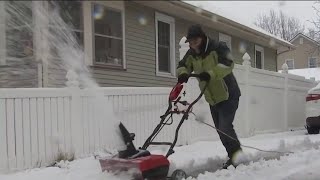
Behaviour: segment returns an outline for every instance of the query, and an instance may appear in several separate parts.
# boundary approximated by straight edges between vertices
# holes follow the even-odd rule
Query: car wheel
[[[308,134],[319,134],[319,128],[313,127],[311,127],[307,126],[306,129],[307,127]]]

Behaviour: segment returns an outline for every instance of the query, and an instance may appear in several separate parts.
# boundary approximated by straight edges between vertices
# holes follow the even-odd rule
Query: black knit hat
[[[196,25],[193,25],[189,27],[187,37],[186,36],[187,40],[184,42],[186,43],[190,41],[190,39],[198,37],[204,37],[206,36],[201,27],[199,24],[194,24]]]

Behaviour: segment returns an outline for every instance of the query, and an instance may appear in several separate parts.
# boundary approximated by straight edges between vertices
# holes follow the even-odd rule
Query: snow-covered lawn
[[[270,179],[274,180],[279,179],[320,179],[320,135],[306,135],[306,130],[300,130],[281,133],[263,134],[248,138],[244,138],[240,139],[242,144],[259,148],[266,150],[274,150],[284,152],[290,151],[295,153],[284,155],[284,154],[260,152],[252,149],[244,148],[245,156],[253,161],[249,162],[244,165],[239,165],[236,169],[231,167],[227,170],[218,170],[226,159],[226,153],[220,141],[214,142],[199,142],[186,146],[176,147],[176,152],[170,157],[171,165],[170,170],[177,168],[181,168],[194,177],[187,178],[191,180],[236,179],[241,179],[245,180],[250,179]],[[131,178],[126,174],[115,176],[109,173],[101,173],[99,162],[93,156],[85,159],[76,160],[72,162],[61,162],[59,167],[42,168],[29,170],[17,173],[0,175],[0,180],[94,180],[128,180]],[[158,153],[163,150],[155,150],[154,153]]]

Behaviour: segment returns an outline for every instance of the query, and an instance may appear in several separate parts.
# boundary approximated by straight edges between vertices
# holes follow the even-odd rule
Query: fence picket
[[[52,145],[52,133],[51,126],[52,128],[51,111],[51,105],[50,98],[44,98],[44,115],[45,133],[45,143],[46,157],[45,157],[47,161],[51,162],[53,160]]]
[[[4,143],[0,147],[0,170],[13,170],[32,167],[40,167],[52,162],[54,156],[60,148],[63,152],[76,153],[80,155],[88,155],[102,148],[114,149],[120,147],[118,136],[114,131],[118,126],[114,127],[114,120],[121,120],[130,132],[136,133],[135,144],[140,147],[160,120],[160,116],[166,111],[169,88],[131,88],[109,88],[103,89],[105,98],[98,99],[85,91],[79,90],[79,97],[60,88],[56,90],[40,89],[0,89],[0,141]],[[249,89],[251,93],[243,93],[237,113],[237,122],[243,120],[243,124],[235,123],[236,128],[241,133],[241,137],[251,136],[258,132],[280,130],[284,130],[288,128],[303,126],[302,113],[304,106],[304,96],[309,87],[315,86],[315,82],[291,77],[285,85],[279,86],[283,81],[285,75],[270,74],[266,71],[253,70],[243,68],[242,75],[248,71],[253,74],[248,81],[241,81],[241,89]],[[203,139],[215,139],[210,137],[216,132],[202,127],[193,121],[194,117],[190,117],[191,121],[187,121],[181,128],[177,145]],[[173,141],[175,129],[181,116],[176,115],[173,126],[166,126],[155,140],[160,141]],[[264,85],[255,84],[261,76],[265,80]],[[260,97],[261,92],[269,94],[267,96]],[[287,105],[288,112],[281,110]],[[265,115],[260,118],[253,118],[261,116],[258,112]],[[117,119],[112,119],[114,114],[110,113],[115,113]],[[190,90],[189,94],[198,94]],[[266,118],[274,119],[269,122]],[[106,107],[109,111],[102,111]],[[277,104],[277,106],[272,105],[271,102]],[[279,119],[285,119],[282,121],[275,121]],[[274,112],[272,108],[277,108]]]
[[[42,98],[37,98],[37,111],[38,135],[38,152],[39,154],[38,163],[40,166],[45,164],[46,162],[46,152],[45,131],[45,125],[44,108],[44,99]]]
[[[8,165],[7,148],[8,144],[7,139],[7,126],[6,109],[6,100],[4,99],[0,99],[0,142],[2,142],[2,144],[0,147],[0,171],[5,171],[8,169]]]
[[[31,149],[31,129],[35,129],[33,128],[31,128],[30,123],[31,125],[30,118],[30,99],[28,98],[23,98],[22,103],[22,107],[23,117],[22,115],[23,123],[23,140],[24,154],[25,162],[24,167],[27,168],[31,166],[31,156],[32,158]]]
[[[8,153],[9,169],[16,169],[17,167],[16,156],[16,152],[15,129],[15,118],[14,114],[15,112],[14,99],[7,99],[6,106],[7,106],[6,110],[7,118],[7,142],[8,148],[7,146]]]
[[[59,139],[59,142],[58,151],[66,152],[67,151],[64,146],[65,142],[66,144],[65,130],[64,121],[65,123],[64,115],[63,98],[64,97],[58,97],[57,105],[58,107],[57,111],[58,117],[57,121],[58,125],[57,126],[58,130],[57,131]]]
[[[39,153],[38,134],[39,129],[38,124],[37,107],[37,99],[35,98],[30,98],[30,110],[31,136],[31,167],[36,167],[39,162],[40,158],[39,155],[38,151]]]
[[[58,113],[57,98],[50,98],[50,102],[51,116],[51,137],[49,143],[50,141],[52,153],[53,157],[56,157],[58,154],[58,149],[60,141],[59,135],[58,132]]]

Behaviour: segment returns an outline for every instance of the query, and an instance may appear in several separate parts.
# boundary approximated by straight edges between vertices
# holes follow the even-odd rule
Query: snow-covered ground
[[[320,81],[320,68],[304,68],[300,69],[294,69],[288,70],[288,73],[291,74],[301,76],[307,79],[309,79],[313,78],[317,81]],[[277,71],[281,73],[283,71],[281,70]]]
[[[186,146],[176,147],[176,152],[170,157],[171,165],[170,170],[177,168],[183,168],[189,175],[193,175],[187,179],[190,180],[236,179],[274,179],[272,180],[281,179],[319,179],[320,175],[320,135],[307,135],[305,130],[300,130],[281,133],[263,134],[248,138],[243,138],[239,140],[245,145],[252,146],[266,150],[273,150],[283,152],[291,151],[291,154],[287,154],[260,152],[256,150],[244,148],[245,157],[251,160],[243,165],[239,165],[237,168],[231,167],[227,170],[218,170],[226,159],[226,153],[220,141],[212,142],[199,142]],[[93,156],[85,159],[76,160],[72,162],[60,162],[59,167],[39,168],[12,174],[6,174],[0,175],[0,180],[93,180],[130,180],[129,174],[114,175],[109,173],[102,173],[98,161]],[[161,153],[162,149],[152,151],[155,153]]]

